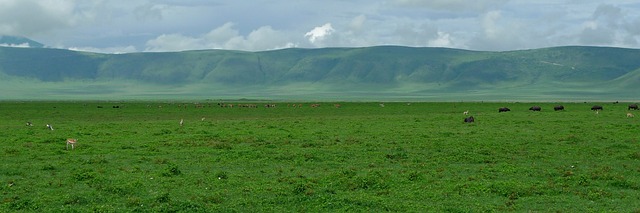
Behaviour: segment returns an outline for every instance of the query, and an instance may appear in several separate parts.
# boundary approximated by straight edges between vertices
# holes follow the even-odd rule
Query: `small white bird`
[[[184,121],[185,120],[181,119],[180,124],[180,126],[183,126]]]
[[[51,130],[54,130],[52,126],[53,125],[48,124],[45,126]]]

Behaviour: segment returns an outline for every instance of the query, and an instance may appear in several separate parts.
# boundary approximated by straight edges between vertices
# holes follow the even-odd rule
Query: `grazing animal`
[[[384,103],[380,103],[379,106],[381,107],[385,107]]]
[[[499,112],[498,110],[499,114],[501,112],[506,112],[510,111],[510,109],[506,107],[503,107],[499,108]]]
[[[205,121],[205,117],[203,117],[202,116],[201,121]]]
[[[46,123],[46,127],[51,130],[53,131],[54,130],[52,126],[53,125],[47,124]]]
[[[628,106],[628,110],[632,110],[633,109],[634,110],[638,110],[639,109],[637,104],[631,104]]]
[[[34,125],[30,122],[26,122],[26,126],[32,126]]]
[[[603,110],[603,107],[599,105],[596,105],[592,106],[591,110],[598,111],[599,110]]]
[[[539,106],[533,106],[529,108],[529,110],[534,111],[541,111],[541,107]]]
[[[464,121],[466,123],[470,123],[474,122],[474,117],[472,116],[465,118]]]
[[[631,113],[628,113],[626,114],[627,118],[632,118],[635,116]]]
[[[556,105],[558,106],[554,106],[554,111],[564,110],[564,106],[560,105]]]
[[[342,106],[339,104],[334,104],[335,109],[336,108],[340,108]]]
[[[468,115],[469,111],[470,110],[467,110],[463,112],[463,115]]]
[[[67,139],[66,143],[66,147],[68,151],[69,145],[71,145],[72,151],[75,147],[75,145],[77,141],[77,139],[74,139],[71,138]]]

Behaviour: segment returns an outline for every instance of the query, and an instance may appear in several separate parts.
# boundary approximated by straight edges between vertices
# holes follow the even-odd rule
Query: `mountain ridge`
[[[531,99],[578,98],[591,99],[614,98],[636,100],[636,95],[632,91],[640,81],[640,50],[614,47],[570,46],[495,52],[447,48],[387,46],[352,48],[328,48],[312,49],[294,48],[254,52],[227,50],[199,50],[174,52],[107,54],[43,48],[30,49],[24,48],[0,47],[0,71],[6,79],[20,79],[45,85],[51,91],[61,91],[55,96],[85,98],[91,95],[90,89],[85,96],[76,96],[57,89],[63,85],[75,85],[79,88],[106,88],[94,91],[97,97],[160,97],[164,94],[163,98],[200,97],[259,97],[308,99],[317,97],[360,100],[410,97],[416,99],[423,98],[433,100],[470,99],[476,100],[499,99],[517,100],[522,99],[520,93],[526,93]],[[0,98],[39,98],[35,90]],[[584,97],[574,97],[573,92],[581,93]],[[306,89],[295,89],[297,85],[305,85]],[[140,84],[154,89],[140,89]],[[117,82],[131,82],[123,86]],[[102,91],[116,91],[106,94]],[[139,86],[131,89],[131,84]]]
[[[0,46],[14,47],[31,48],[43,48],[46,46],[43,44],[25,37],[20,36],[0,35]]]

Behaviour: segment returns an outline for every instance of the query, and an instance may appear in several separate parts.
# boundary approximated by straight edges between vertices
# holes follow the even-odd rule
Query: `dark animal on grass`
[[[506,112],[510,111],[510,109],[506,107],[499,108],[499,112],[498,110],[499,114],[501,112]]]
[[[473,123],[474,121],[474,117],[472,116],[465,118],[464,121],[466,123]]]
[[[632,110],[633,109],[634,110],[638,110],[639,109],[637,104],[631,104],[628,106],[628,110]]]
[[[603,107],[599,105],[596,105],[592,106],[591,110],[598,111],[599,110],[603,110]]]
[[[534,111],[541,111],[541,107],[539,106],[533,106],[529,108],[529,110]]]
[[[564,110],[565,109],[564,106],[560,105],[556,105],[558,106],[554,106],[554,111]]]

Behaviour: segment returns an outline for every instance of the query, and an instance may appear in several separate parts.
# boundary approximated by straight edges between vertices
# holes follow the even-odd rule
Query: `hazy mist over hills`
[[[133,99],[245,99],[323,101],[563,101],[602,100],[638,101],[637,87],[640,82],[640,50],[619,48],[574,46],[500,52],[488,52],[441,48],[421,48],[394,46],[382,46],[358,48],[285,49],[259,52],[249,52],[225,50],[208,50],[177,52],[110,54],[104,54],[45,48],[20,48],[5,44],[0,49],[0,99],[18,99],[25,100],[58,99],[126,100]]]

